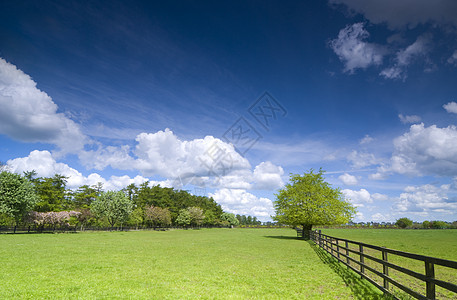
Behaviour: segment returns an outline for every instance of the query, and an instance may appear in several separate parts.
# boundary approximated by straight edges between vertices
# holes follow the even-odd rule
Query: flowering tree
[[[82,212],[72,211],[49,212],[37,212],[33,211],[29,213],[29,221],[39,226],[46,225],[69,225],[68,223],[71,217],[78,217]]]
[[[145,218],[148,222],[154,226],[170,226],[171,224],[171,216],[170,211],[166,208],[157,207],[153,206],[150,206],[145,208]]]

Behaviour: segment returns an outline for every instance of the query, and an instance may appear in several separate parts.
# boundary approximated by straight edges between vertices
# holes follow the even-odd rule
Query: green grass
[[[457,261],[457,230],[413,230],[407,229],[403,230],[397,229],[323,229],[322,233],[332,236],[356,241],[422,255]],[[425,295],[425,283],[409,276],[394,270],[390,270],[390,277],[411,288]],[[425,274],[424,262],[396,256],[389,254],[388,260],[393,263],[415,271],[422,274]],[[457,270],[445,267],[435,266],[435,278],[457,284]],[[457,294],[445,290],[437,286],[437,293],[438,299],[457,299]],[[380,264],[368,260],[364,261],[371,266],[382,272]],[[382,258],[380,251],[370,250],[366,253],[378,258]],[[351,254],[352,257],[358,260],[358,256]],[[382,284],[382,280],[377,280],[378,283]],[[354,245],[353,250],[359,250]]]
[[[173,230],[165,232],[144,231],[136,232],[108,232],[65,234],[38,234],[0,235],[0,299],[192,299],[196,298],[213,299],[381,299],[380,294],[364,282],[359,280],[351,273],[346,272],[310,243],[295,239],[295,231],[288,229],[208,229],[204,230]]]

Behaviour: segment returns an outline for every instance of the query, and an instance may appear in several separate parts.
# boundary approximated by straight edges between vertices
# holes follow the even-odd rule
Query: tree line
[[[139,227],[200,226],[231,226],[241,224],[234,214],[224,212],[220,205],[211,197],[193,195],[186,191],[154,185],[152,187],[148,181],[139,185],[131,184],[119,191],[104,191],[102,182],[92,186],[83,185],[74,190],[67,188],[68,177],[58,174],[51,177],[37,177],[35,171],[26,172],[22,175],[13,173],[3,170],[0,174],[0,225],[13,225],[30,224],[38,226],[72,225],[96,227],[133,226]],[[253,217],[244,217],[252,222]]]

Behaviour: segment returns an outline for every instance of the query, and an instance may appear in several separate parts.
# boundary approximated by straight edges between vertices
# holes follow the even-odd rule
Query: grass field
[[[107,232],[64,234],[38,234],[0,235],[0,299],[192,299],[196,298],[211,299],[381,299],[380,292],[330,261],[310,243],[295,239],[296,232],[290,229],[207,229],[203,230],[174,230],[163,232],[146,231],[134,232]]]
[[[322,233],[332,236],[366,243],[379,246],[384,246],[392,249],[445,259],[457,261],[457,230],[415,230],[407,229],[403,230],[391,229],[323,229]],[[391,269],[389,276],[421,293],[425,294],[425,284],[421,281]],[[415,271],[419,273],[425,274],[425,268],[423,262],[391,255],[389,255],[389,261],[393,263]],[[435,266],[435,277],[457,285],[457,270],[439,266]],[[437,286],[437,293],[438,299],[457,299],[457,294],[445,290]],[[366,260],[365,262],[382,272],[382,268],[379,264]],[[381,252],[372,250],[366,253],[381,259]],[[356,255],[350,255],[357,259]],[[381,280],[376,280],[381,284]]]

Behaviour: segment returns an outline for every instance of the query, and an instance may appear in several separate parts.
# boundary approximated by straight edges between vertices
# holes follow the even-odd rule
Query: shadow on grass
[[[341,277],[347,286],[351,289],[355,299],[362,299],[383,300],[392,299],[392,297],[382,294],[382,292],[377,290],[377,288],[372,285],[367,281],[363,279],[357,274],[339,262],[334,258],[318,246],[312,241],[308,241],[310,247],[314,250],[324,264],[328,264],[330,268]]]
[[[304,241],[304,239],[300,237],[288,236],[263,236],[266,238],[280,239],[287,240],[299,240]]]

